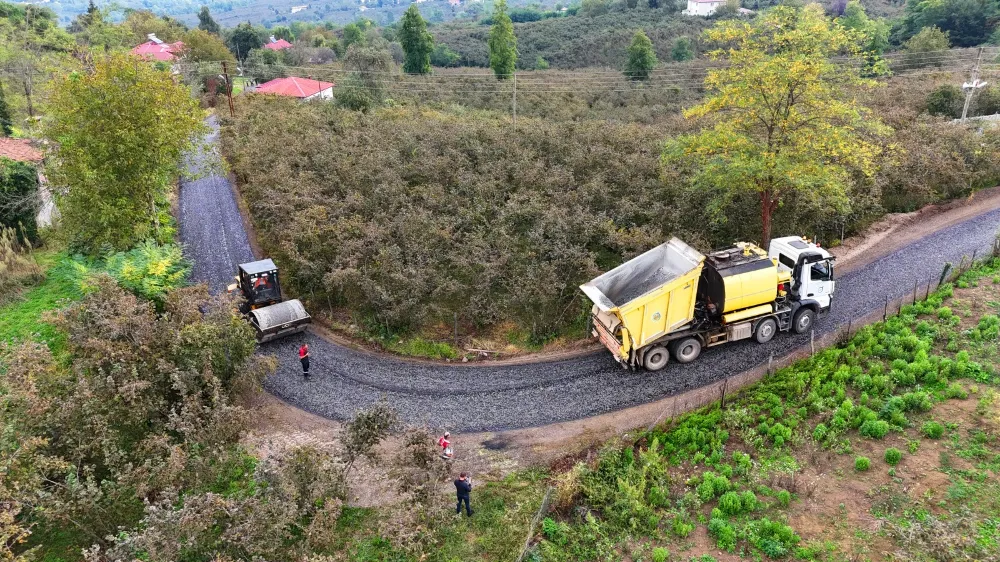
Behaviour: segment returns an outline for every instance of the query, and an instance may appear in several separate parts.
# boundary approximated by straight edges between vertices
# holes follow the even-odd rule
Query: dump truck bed
[[[626,359],[630,349],[641,347],[669,333],[682,328],[693,320],[698,280],[706,257],[679,239],[672,239],[582,285],[581,290],[591,299],[602,314],[595,315],[599,330],[603,327],[602,339],[609,348],[614,344],[606,340],[621,323],[621,336],[611,336],[621,344],[621,349],[610,349],[619,359]]]

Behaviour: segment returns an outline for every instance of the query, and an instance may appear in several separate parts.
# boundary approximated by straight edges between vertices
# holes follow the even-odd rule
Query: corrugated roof
[[[283,39],[277,39],[276,41],[265,44],[264,47],[265,48],[276,51],[292,47],[293,45],[287,41]]]
[[[183,42],[179,41],[172,44],[163,43],[159,44],[153,41],[148,41],[132,49],[132,53],[136,55],[161,61],[170,61],[176,59],[181,50],[183,50]]]
[[[24,162],[38,162],[42,160],[43,156],[42,152],[31,146],[30,140],[24,139],[20,139],[0,137],[0,157],[8,158],[12,160]]]
[[[256,88],[255,92],[260,93],[266,93],[289,96],[300,98],[305,98],[316,94],[321,91],[333,87],[334,83],[319,81],[314,79],[295,77],[287,77],[285,78],[278,78],[260,85]]]

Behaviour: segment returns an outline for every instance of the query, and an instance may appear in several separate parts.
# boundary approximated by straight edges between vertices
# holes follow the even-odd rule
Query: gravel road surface
[[[493,431],[527,427],[581,418],[641,404],[716,381],[766,362],[772,352],[777,358],[807,343],[808,336],[779,335],[767,345],[739,342],[706,350],[698,361],[686,365],[672,364],[658,374],[621,370],[606,351],[556,362],[501,366],[456,366],[413,363],[345,348],[309,332],[262,346],[262,352],[278,356],[279,370],[264,383],[269,391],[293,405],[327,418],[343,419],[383,397],[396,407],[406,421],[461,431]],[[915,280],[923,284],[940,274],[944,262],[958,263],[964,255],[989,249],[1000,222],[1000,208],[934,233],[838,279],[833,311],[817,323],[817,331],[824,333],[883,306],[885,297],[892,299],[912,292]],[[228,179],[212,174],[181,185],[180,206],[181,235],[188,257],[195,262],[194,280],[208,283],[215,292],[228,284],[237,263],[251,259],[251,251]],[[296,350],[303,341],[309,343],[312,358],[311,379],[303,380]],[[195,167],[218,156],[205,147],[190,159]]]
[[[193,262],[192,279],[199,283],[206,282],[214,293],[223,290],[233,281],[237,264],[253,261],[253,253],[239,213],[234,194],[228,179],[222,173],[223,168],[217,149],[218,123],[213,115],[206,121],[212,130],[187,159],[186,166],[191,179],[181,183],[178,205],[179,234],[187,257]]]

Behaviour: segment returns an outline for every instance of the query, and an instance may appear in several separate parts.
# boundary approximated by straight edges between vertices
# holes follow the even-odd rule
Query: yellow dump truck
[[[806,332],[811,329],[817,316],[830,310],[834,288],[832,255],[807,239],[792,236],[772,240],[768,252],[751,243],[737,243],[733,247],[703,255],[676,237],[582,285],[581,289],[594,303],[592,310],[593,332],[623,366],[658,370],[664,368],[671,357],[679,363],[689,363],[699,356],[703,348],[752,337],[761,343],[769,342],[778,331]]]

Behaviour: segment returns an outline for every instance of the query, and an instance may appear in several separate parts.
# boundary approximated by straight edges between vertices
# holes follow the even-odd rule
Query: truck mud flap
[[[622,358],[620,354],[620,348],[622,344],[607,328],[597,317],[592,317],[592,323],[595,332],[601,342],[613,355],[616,360],[620,363],[622,363]]]

